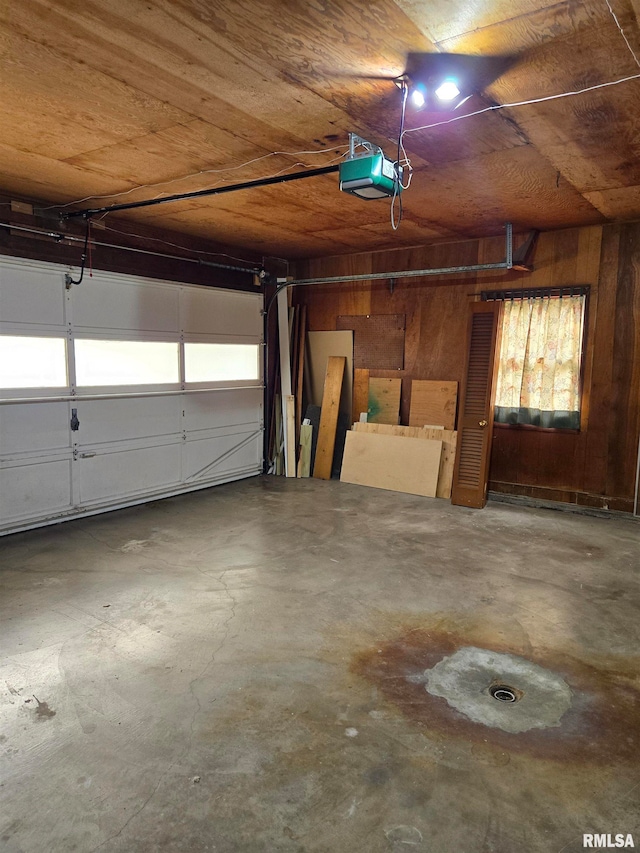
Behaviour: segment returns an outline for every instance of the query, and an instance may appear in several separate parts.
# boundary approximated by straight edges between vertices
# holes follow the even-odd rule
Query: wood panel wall
[[[406,315],[405,369],[394,372],[375,371],[373,375],[402,377],[401,422],[408,423],[411,379],[461,380],[464,362],[467,306],[483,290],[586,284],[591,287],[587,321],[582,420],[580,433],[553,432],[519,427],[495,427],[489,488],[497,491],[626,512],[633,510],[640,418],[640,222],[572,229],[541,234],[534,252],[532,273],[494,271],[454,276],[398,280],[392,293],[386,281],[298,287],[294,299],[307,305],[310,330],[334,330],[338,314],[402,313]],[[409,269],[437,268],[504,260],[504,242],[500,237],[479,240],[298,262],[295,277],[328,276]]]

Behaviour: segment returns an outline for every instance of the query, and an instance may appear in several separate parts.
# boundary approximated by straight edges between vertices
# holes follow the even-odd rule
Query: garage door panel
[[[133,280],[119,281],[108,278],[94,276],[90,286],[75,289],[73,293],[73,324],[79,331],[106,330],[179,333],[179,289],[150,284],[138,284]]]
[[[182,430],[182,402],[179,396],[141,398],[135,397],[106,400],[78,401],[78,417],[81,424],[75,438],[83,446],[111,442],[180,434]]]
[[[243,388],[243,389],[219,391],[185,395],[184,402],[184,428],[188,432],[208,429],[259,423],[262,413],[263,392],[261,388]]]
[[[45,402],[43,403],[0,405],[0,455],[4,458],[13,454],[71,448],[69,425],[70,421],[69,404],[65,402]]]
[[[130,497],[179,485],[181,478],[181,442],[171,445],[161,445],[156,447],[132,449],[116,452],[98,453],[94,456],[86,458],[79,457],[74,464],[80,504],[84,506],[93,503]]]
[[[184,290],[182,297],[182,328],[186,334],[215,334],[230,336],[252,337],[258,342],[262,334],[262,299],[261,295],[211,289],[209,290],[194,288]]]
[[[0,320],[4,323],[26,324],[32,327],[40,325],[50,328],[55,326],[65,329],[65,297],[64,274],[59,267],[53,275],[49,268],[29,264],[12,262],[5,260],[0,262]]]
[[[0,379],[0,534],[37,526],[259,474],[262,467],[263,392],[259,366],[264,301],[262,293],[229,291],[99,271],[79,287],[64,288],[65,265],[0,257],[0,336],[9,356],[4,364],[21,366]],[[42,339],[57,338],[66,344],[63,360],[65,386],[60,385],[61,372],[51,370],[57,364]]]
[[[3,526],[8,522],[13,523],[34,518],[43,518],[71,509],[71,458],[53,461],[33,462],[25,464],[7,466],[0,469],[0,477],[2,484],[0,491],[0,516]]]
[[[260,472],[262,451],[262,432],[249,431],[244,433],[236,433],[187,441],[184,448],[185,459],[184,466],[185,480],[187,484],[194,484],[198,482],[221,480],[228,476],[256,474]]]

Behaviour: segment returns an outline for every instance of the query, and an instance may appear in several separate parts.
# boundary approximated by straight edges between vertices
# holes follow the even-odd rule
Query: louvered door
[[[493,429],[493,392],[498,361],[497,346],[497,332],[501,302],[474,302],[470,307],[470,314],[466,365],[461,397],[456,456],[451,500],[453,504],[477,508],[485,506]]]

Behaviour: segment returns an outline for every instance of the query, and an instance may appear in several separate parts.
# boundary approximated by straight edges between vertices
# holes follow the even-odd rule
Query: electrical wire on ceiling
[[[106,217],[111,213],[107,211],[97,217],[93,218],[93,223],[101,223],[101,227],[105,229],[119,234],[137,239],[146,240],[151,240],[165,245],[170,246],[199,255],[210,255],[216,257],[224,257],[244,263],[253,265],[256,262],[221,252],[209,252],[201,250],[195,250],[179,244],[160,238],[145,236],[113,227],[112,225],[107,225],[104,221]],[[264,177],[257,180],[267,180],[272,177],[277,177],[295,167],[313,168],[308,164],[302,163],[296,163],[288,166],[273,175]],[[348,151],[343,154],[329,161],[329,164],[342,160]],[[213,185],[212,189],[225,182],[222,181]],[[163,194],[160,194],[154,198],[161,198]]]
[[[106,230],[125,236],[137,239],[156,242],[198,255],[205,255],[213,257],[223,257],[250,265],[251,267],[255,266],[256,262],[245,258],[241,258],[224,252],[213,252],[190,248],[164,239],[141,235],[113,227],[112,225],[104,223],[102,227]]]
[[[629,41],[609,1],[610,0],[605,0],[607,6],[611,15],[617,26],[626,44],[629,51],[633,57],[635,62],[638,67],[640,67],[640,62]]]
[[[36,212],[43,212],[53,209],[62,209],[95,199],[118,198],[132,193],[142,189],[148,189],[160,186],[166,186],[195,177],[208,174],[217,174],[241,170],[257,162],[276,156],[313,156],[343,149],[345,144],[329,148],[294,152],[274,151],[249,160],[237,165],[218,169],[206,169],[164,181],[147,184],[142,184],[124,191],[109,194],[93,195],[71,201],[62,205],[54,205],[38,208]]]
[[[617,85],[634,80],[640,79],[640,73],[615,80],[579,89],[533,99],[509,103],[492,105],[476,111],[426,125],[421,126],[404,130],[404,135],[420,131],[426,130],[456,122],[489,112],[504,109],[530,105],[579,95],[593,91]]]
[[[391,227],[394,231],[398,230],[403,214],[403,202],[401,190],[409,189],[413,172],[410,160],[404,147],[403,140],[407,101],[409,90],[408,81],[403,79],[400,86],[402,95],[400,124],[398,138],[396,160],[394,164],[396,176],[390,210]],[[395,213],[396,200],[398,204],[398,215],[396,220]],[[406,171],[407,175],[406,184],[402,182]]]
[[[632,81],[640,78],[640,73],[576,90],[572,90],[538,98],[503,104],[496,104],[476,111],[418,127],[405,130],[402,135],[434,128],[493,111],[530,105],[575,96]],[[636,64],[640,69],[640,60],[633,49],[623,28],[611,5],[609,0],[604,1]]]

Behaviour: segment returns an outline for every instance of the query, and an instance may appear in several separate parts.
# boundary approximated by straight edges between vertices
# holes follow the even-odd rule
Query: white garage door
[[[262,295],[164,282],[96,271],[78,286],[65,287],[65,266],[0,257],[0,534],[256,475],[261,470],[263,417],[262,360]]]

